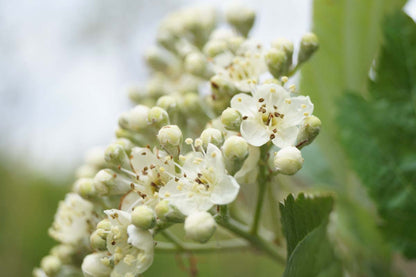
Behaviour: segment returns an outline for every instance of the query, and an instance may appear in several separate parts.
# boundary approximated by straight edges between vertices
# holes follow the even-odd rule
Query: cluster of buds
[[[218,21],[217,11],[207,7],[185,9],[170,15],[162,22],[157,37],[157,45],[146,53],[146,60],[151,72],[150,80],[143,86],[132,89],[129,96],[137,105],[121,115],[115,141],[104,149],[96,149],[88,155],[86,164],[77,171],[78,179],[64,201],[60,204],[49,234],[60,243],[42,260],[40,268],[34,270],[34,276],[62,276],[80,266],[84,276],[138,276],[152,265],[156,236],[174,224],[183,224],[187,239],[204,244],[214,235],[217,225],[218,207],[230,204],[237,199],[241,184],[254,183],[259,166],[267,166],[276,173],[292,175],[302,168],[303,160],[300,149],[312,142],[319,132],[321,124],[319,119],[312,115],[313,105],[308,96],[299,95],[294,86],[287,86],[288,78],[318,47],[316,36],[310,33],[303,37],[298,50],[297,59],[293,58],[295,48],[292,42],[282,38],[275,41],[267,48],[247,37],[255,19],[255,12],[247,7],[231,6],[225,15],[229,27],[216,28]],[[270,166],[260,159],[260,149],[265,149],[269,156],[275,155]]]

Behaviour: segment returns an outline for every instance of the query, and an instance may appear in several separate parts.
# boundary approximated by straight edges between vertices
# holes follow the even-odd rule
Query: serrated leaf
[[[283,229],[287,242],[288,261],[283,277],[289,277],[342,276],[342,270],[340,264],[336,258],[331,245],[327,237],[326,230],[329,215],[333,207],[333,199],[327,196],[308,198],[303,194],[299,194],[295,200],[292,194],[286,198],[283,204],[280,204],[281,218]]]
[[[375,71],[375,79],[370,81],[370,98],[367,102],[361,97],[351,94],[344,96],[340,102],[340,113],[338,120],[342,127],[341,138],[347,152],[352,165],[367,188],[371,197],[375,200],[380,214],[384,220],[381,230],[407,257],[416,258],[416,198],[416,173],[414,169],[416,164],[416,69],[416,23],[401,11],[387,18],[384,24],[384,43],[377,61]]]

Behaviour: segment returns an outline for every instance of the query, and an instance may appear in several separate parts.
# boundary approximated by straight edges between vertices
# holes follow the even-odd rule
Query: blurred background
[[[127,96],[127,87],[146,79],[147,74],[141,54],[154,43],[158,23],[168,12],[198,1],[136,0],[112,1],[108,0],[38,1],[21,0],[11,1],[0,0],[0,207],[3,213],[0,219],[0,267],[2,276],[30,276],[33,267],[37,266],[41,257],[45,255],[54,243],[47,235],[47,230],[51,223],[59,200],[63,198],[74,179],[74,169],[80,165],[87,149],[99,145],[106,145],[114,136],[118,115],[131,105]],[[258,11],[258,18],[251,35],[266,43],[277,37],[282,36],[297,42],[303,34],[311,29],[313,0],[258,0],[246,2]],[[252,276],[256,274],[260,276],[278,275],[283,270],[266,259],[245,253],[198,256],[198,265],[202,276]],[[157,258],[146,276],[177,272],[178,276],[187,275],[181,268],[181,260],[187,258],[170,256]],[[406,11],[414,17],[416,13],[416,0],[411,0],[405,7]],[[224,6],[224,1],[208,1],[220,8]],[[237,261],[239,266],[230,268],[229,264]],[[213,262],[220,266],[212,267]]]

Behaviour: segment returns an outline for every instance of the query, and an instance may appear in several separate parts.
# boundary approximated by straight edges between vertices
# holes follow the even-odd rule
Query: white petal
[[[274,105],[275,106],[277,107],[281,106],[285,99],[289,98],[290,97],[290,93],[285,89],[281,86],[276,84],[263,84],[257,88],[257,91],[255,92],[253,97],[254,97],[257,102],[259,98],[263,98],[266,105],[269,109],[272,109]]]
[[[104,252],[97,252],[99,253],[94,253],[86,256],[83,261],[81,268],[83,273],[85,277],[106,277],[110,275],[112,269],[101,262],[102,259],[109,256]]]
[[[128,239],[128,243],[130,243],[135,247],[144,251],[151,252],[153,251],[153,237],[151,233],[147,230],[143,230],[139,228],[138,228],[131,224],[127,228],[127,232],[129,237]]]
[[[238,110],[242,115],[243,116],[254,116],[257,112],[257,105],[256,100],[252,97],[246,94],[242,93],[235,95],[231,100],[231,108]]]
[[[257,177],[258,169],[258,163],[260,156],[260,149],[257,147],[250,146],[249,149],[249,155],[244,162],[242,167],[241,168],[234,176],[238,182],[238,183],[243,184],[250,184],[254,183]]]
[[[215,204],[221,205],[230,203],[235,200],[238,194],[240,186],[232,176],[226,175],[214,188],[211,194],[211,201]]]
[[[314,107],[310,100],[309,96],[300,96],[296,97],[290,98],[290,102],[286,102],[282,104],[281,108],[279,110],[280,113],[284,114],[284,119],[283,121],[285,126],[292,126],[297,125],[301,123],[305,117],[311,115]]]
[[[280,148],[283,148],[287,146],[293,146],[295,145],[297,136],[299,132],[299,128],[295,126],[294,126],[283,129],[279,129],[277,133],[276,132],[276,137],[272,140],[273,144]]]
[[[210,143],[209,142],[207,149],[206,158],[208,167],[212,166],[216,169],[216,173],[220,173],[225,172],[224,167],[225,169],[222,153],[220,149],[216,146]]]
[[[131,218],[129,213],[127,212],[116,209],[111,209],[109,210],[105,210],[104,212],[108,217],[109,221],[110,219],[111,224],[116,226],[119,225],[126,225],[130,224]]]
[[[151,150],[147,148],[135,147],[134,146],[131,153],[132,157],[133,157],[131,161],[134,168],[136,172],[140,172],[145,167],[149,167],[150,164],[156,164],[159,162],[155,155],[153,154]]]
[[[260,146],[264,144],[269,141],[270,137],[270,132],[263,123],[254,118],[249,118],[247,119],[242,121],[241,128],[240,127],[241,134],[246,141],[250,144],[254,146]]]
[[[121,204],[120,209],[124,211],[131,212],[132,212],[132,209],[136,206],[143,203],[143,198],[135,191],[131,191],[123,197],[121,201],[122,201]]]

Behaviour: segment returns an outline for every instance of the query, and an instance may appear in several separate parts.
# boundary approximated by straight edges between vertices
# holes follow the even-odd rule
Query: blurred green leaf
[[[316,108],[314,112],[323,121],[323,129],[318,140],[325,154],[330,161],[330,165],[340,181],[345,179],[346,165],[342,150],[335,139],[338,131],[335,120],[336,112],[336,101],[346,89],[354,91],[364,96],[366,92],[366,82],[369,70],[381,41],[381,31],[380,24],[385,13],[401,7],[405,4],[406,0],[315,0],[313,7],[313,30],[317,35],[320,41],[320,49],[316,54],[302,69],[300,86],[302,91],[310,96]]]
[[[334,252],[326,234],[326,230],[329,215],[333,207],[333,198],[328,196],[309,198],[303,194],[299,194],[296,201],[291,193],[280,206],[282,226],[287,242],[288,262],[283,277],[292,277],[297,276],[302,277],[329,276],[333,277],[338,276],[342,276],[342,269],[340,263],[336,258]]]
[[[367,188],[371,196],[376,202],[381,216],[384,220],[381,229],[394,244],[408,257],[416,258],[416,173],[415,169],[416,161],[416,66],[416,25],[414,21],[401,11],[387,18],[384,24],[384,34],[385,38],[379,58],[376,63],[375,79],[370,81],[368,102],[358,95],[351,93],[344,96],[340,102],[340,114],[338,118],[341,129],[341,138],[353,166]]]

